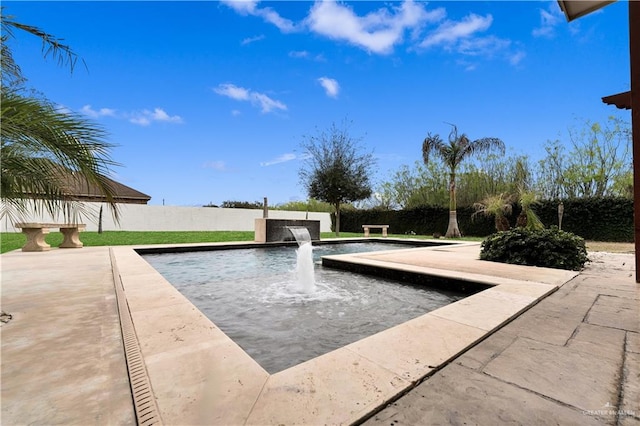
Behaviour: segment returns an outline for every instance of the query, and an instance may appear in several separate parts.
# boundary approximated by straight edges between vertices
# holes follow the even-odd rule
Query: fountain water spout
[[[309,232],[307,228],[303,227],[287,227],[298,243],[296,273],[298,288],[301,292],[308,293],[312,293],[316,290],[315,279],[315,275],[313,257],[313,249]]]

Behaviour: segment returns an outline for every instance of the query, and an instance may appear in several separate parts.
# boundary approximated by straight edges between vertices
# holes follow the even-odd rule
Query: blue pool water
[[[309,293],[300,290],[296,272],[297,250],[294,246],[144,255],[145,259],[212,321],[270,373],[280,371],[396,325],[463,298],[464,294],[408,285],[399,282],[322,267],[319,263],[323,255],[409,248],[405,245],[381,243],[352,243],[313,246],[315,290]]]

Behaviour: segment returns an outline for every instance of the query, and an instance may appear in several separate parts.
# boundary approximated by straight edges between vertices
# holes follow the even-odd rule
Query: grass
[[[166,244],[189,243],[245,241],[254,241],[254,231],[220,231],[198,232],[143,232],[121,231],[106,231],[101,234],[94,232],[80,232],[80,239],[85,246],[105,246],[151,244]],[[1,253],[21,248],[26,241],[26,237],[20,233],[0,233]],[[62,241],[62,234],[55,230],[46,236],[45,241],[53,247],[58,246]]]
[[[128,245],[159,244],[247,241],[254,241],[254,231],[190,231],[160,232],[106,231],[101,234],[94,232],[82,232],[79,237],[85,246],[105,246]],[[602,251],[622,253],[634,253],[634,243],[613,243],[586,241],[588,251]],[[0,253],[20,249],[24,244],[27,238],[21,233],[0,233]],[[62,234],[55,230],[46,236],[46,242],[54,248],[62,242]],[[430,239],[432,236],[394,234],[388,236],[395,238],[409,238]],[[362,233],[341,232],[340,236],[345,238],[362,237]],[[320,234],[322,239],[334,238],[335,234],[331,232],[325,232]],[[483,241],[482,237],[466,237],[459,240],[468,241]],[[372,233],[371,237],[378,237],[382,234]]]
[[[120,231],[106,231],[101,234],[94,232],[82,232],[79,236],[85,247],[96,246],[135,245],[152,244],[167,244],[240,241],[254,241],[254,231],[188,231],[160,232],[150,231],[146,232]],[[23,233],[0,233],[0,254],[21,248],[27,240]],[[62,234],[54,230],[46,236],[45,241],[53,247],[57,247],[62,241]],[[399,238],[415,238],[428,239],[432,236],[404,235],[395,235],[391,234],[390,237]],[[362,237],[362,233],[341,232],[340,236],[345,238]],[[334,238],[335,234],[331,232],[320,233],[322,239]],[[464,240],[481,241],[481,238],[469,238]],[[372,234],[371,237],[378,237],[382,234]]]

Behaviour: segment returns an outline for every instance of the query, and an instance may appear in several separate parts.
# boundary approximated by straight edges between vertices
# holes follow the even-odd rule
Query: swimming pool
[[[319,263],[322,256],[383,250],[402,250],[413,246],[404,244],[362,242],[313,246],[313,271],[315,278],[315,292],[301,292],[296,278],[297,246],[288,246],[162,254],[149,254],[142,256],[217,326],[240,346],[268,372],[275,373],[404,322],[461,299],[468,294],[411,285],[395,280],[369,276],[324,267]]]

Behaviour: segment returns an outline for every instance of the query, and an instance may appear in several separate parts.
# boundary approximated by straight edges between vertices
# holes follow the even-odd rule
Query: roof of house
[[[115,202],[126,203],[142,203],[146,204],[152,197],[132,188],[107,177],[104,177],[108,184],[112,189],[114,193],[114,198]],[[67,185],[67,192],[72,196],[84,199],[90,199],[94,201],[104,200],[106,198],[100,189],[94,184],[88,182],[84,179],[75,179],[69,178]]]
[[[74,199],[87,202],[102,202],[106,201],[106,197],[100,187],[93,183],[89,182],[80,174],[67,170],[61,170],[58,178],[56,178],[58,184],[66,198]],[[114,196],[114,202],[119,203],[125,203],[146,204],[151,198],[150,196],[114,180],[103,175],[105,185],[109,186]],[[36,193],[31,195],[38,198]]]
[[[614,105],[620,109],[631,109],[631,91],[626,91],[628,92],[624,92],[608,96],[602,98],[603,103],[610,105]]]

